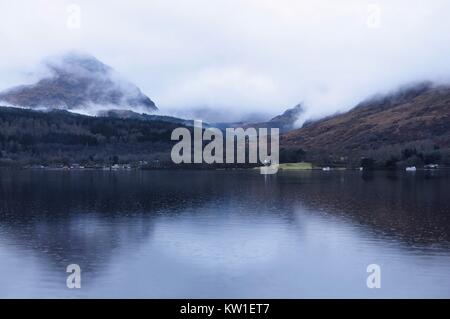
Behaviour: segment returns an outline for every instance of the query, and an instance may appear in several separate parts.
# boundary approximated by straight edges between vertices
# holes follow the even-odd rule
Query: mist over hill
[[[117,154],[133,160],[154,158],[154,151],[168,160],[171,142],[169,133],[177,126],[192,126],[191,121],[175,117],[149,114],[158,110],[154,102],[135,85],[125,80],[113,69],[91,55],[71,52],[61,56],[47,59],[45,63],[47,73],[36,84],[17,86],[0,93],[0,105],[32,109],[26,110],[0,108],[0,153],[3,162],[56,162],[71,158],[98,163],[104,163]],[[282,135],[280,142],[282,162],[310,161],[317,164],[356,167],[365,158],[370,159],[380,167],[389,167],[435,163],[450,165],[450,86],[423,82],[404,87],[389,94],[371,96],[347,112],[333,115],[314,121],[308,121],[304,104],[299,104],[279,115],[265,120],[263,111],[245,121],[210,124],[221,129],[229,127],[279,128]],[[66,111],[98,117],[79,117]],[[204,111],[199,114],[201,120],[208,113]],[[218,112],[228,112],[228,110],[217,108]],[[299,121],[303,127],[298,128]]]
[[[4,105],[37,109],[61,109],[85,114],[94,115],[99,111],[113,109],[124,109],[144,113],[149,113],[157,110],[156,104],[135,85],[122,78],[114,69],[88,54],[71,52],[60,56],[49,58],[44,62],[44,67],[48,73],[35,84],[13,87],[0,93],[0,101]]]
[[[370,158],[378,162],[379,166],[388,167],[398,165],[420,165],[443,162],[450,165],[450,86],[436,85],[429,82],[424,82],[416,85],[406,86],[390,94],[373,96],[362,102],[348,112],[327,117],[318,121],[307,123],[301,128],[287,133],[282,137],[281,144],[284,148],[293,150],[300,149],[307,154],[310,160],[327,164],[347,165],[351,163],[357,166],[362,158]]]

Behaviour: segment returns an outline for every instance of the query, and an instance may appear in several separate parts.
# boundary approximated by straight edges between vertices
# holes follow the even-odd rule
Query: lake
[[[1,169],[0,174],[0,298],[41,297],[74,298],[82,297],[169,298],[267,298],[358,297],[362,298],[405,297],[450,298],[450,173],[446,171],[389,172],[332,171],[287,171],[268,176],[260,175],[257,170],[198,171],[78,171],[13,170]],[[69,289],[66,285],[66,266],[77,263],[81,269],[81,289]],[[381,288],[367,288],[367,267],[370,263],[380,265]]]

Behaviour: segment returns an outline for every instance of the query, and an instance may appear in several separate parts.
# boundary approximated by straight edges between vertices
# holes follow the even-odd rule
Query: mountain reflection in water
[[[402,172],[316,171],[281,172],[272,176],[264,176],[253,170],[243,171],[18,171],[0,170],[0,297],[147,297],[151,298],[236,297],[254,298],[353,297],[450,297],[450,200],[448,194],[450,175],[447,171],[436,171],[409,173]],[[66,266],[72,263],[79,264],[82,270],[82,289],[69,290],[66,286]],[[382,289],[368,289],[366,285],[366,266],[373,263],[380,264],[382,271]]]

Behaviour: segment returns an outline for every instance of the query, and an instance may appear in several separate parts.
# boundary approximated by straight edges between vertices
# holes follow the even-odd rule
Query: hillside
[[[174,124],[178,124],[186,126],[193,126],[193,120],[188,120],[175,117],[171,116],[140,113],[135,112],[128,110],[123,110],[117,109],[113,110],[102,111],[98,112],[97,116],[104,117],[118,118],[125,119],[136,119],[146,121],[157,121],[168,122]],[[209,124],[204,123],[205,127]]]
[[[46,112],[5,107],[0,107],[0,165],[17,165],[34,164],[45,165],[69,163],[98,164],[110,164],[115,162],[126,163],[142,161],[170,161],[170,151],[173,144],[170,137],[173,130],[181,124],[158,120],[148,121],[136,119],[126,119],[107,117],[93,117],[75,114],[65,111],[55,110]]]
[[[444,86],[436,86],[429,83],[423,83],[418,85],[407,87],[389,95],[373,97],[358,105],[349,112],[333,116],[305,125],[301,128],[287,133],[281,138],[281,145],[286,150],[296,150],[300,149],[305,152],[308,159],[318,162],[345,165],[357,165],[362,157],[374,159],[381,166],[388,166],[416,164],[421,165],[433,162],[449,162],[450,136],[450,87]]]

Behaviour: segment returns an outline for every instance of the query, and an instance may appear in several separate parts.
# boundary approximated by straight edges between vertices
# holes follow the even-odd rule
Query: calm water
[[[256,171],[131,171],[125,172],[81,171],[16,171],[0,170],[0,297],[146,297],[155,298],[234,297],[239,298],[364,297],[450,297],[450,174],[446,172],[387,173],[337,172],[286,172],[271,176],[262,176]],[[73,263],[79,264],[82,270],[82,289],[66,288],[66,266]],[[373,263],[381,265],[381,289],[368,289],[366,285],[366,266]]]

